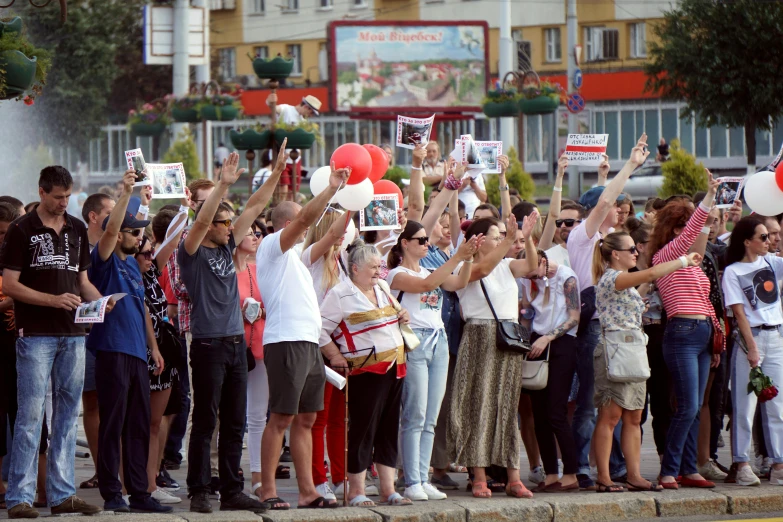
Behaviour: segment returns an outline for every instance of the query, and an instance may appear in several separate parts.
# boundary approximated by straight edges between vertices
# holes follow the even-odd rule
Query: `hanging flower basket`
[[[148,137],[156,137],[162,135],[166,128],[165,124],[161,122],[156,123],[134,123],[130,125],[130,132],[137,136]]]
[[[10,20],[6,22],[0,20],[0,37],[4,34],[20,34],[22,30],[23,24],[21,18],[17,16]]]
[[[136,109],[129,111],[128,118],[128,126],[130,131],[137,136],[158,136],[163,134],[171,120],[168,114],[168,102],[164,99],[158,99],[149,103],[145,103]]]
[[[201,121],[198,110],[194,108],[195,109],[183,109],[175,107],[172,107],[171,113],[174,121],[182,123],[197,123]]]
[[[310,149],[315,141],[316,139],[316,134],[300,128],[297,128],[292,130],[282,129],[277,129],[275,132],[275,142],[282,145],[283,139],[287,138],[288,140],[286,147],[290,149]]]
[[[23,23],[21,17],[16,17],[7,21],[0,21],[0,100],[16,98],[18,100],[24,99],[27,105],[32,105],[35,97],[41,93],[46,82],[46,78],[52,62],[50,53],[44,49],[36,47],[28,41],[23,31]]]
[[[254,129],[247,129],[240,133],[233,129],[229,131],[229,138],[234,148],[238,150],[262,150],[268,148],[271,137],[271,131],[269,130],[258,131]]]
[[[214,80],[204,87],[202,102],[195,107],[198,109],[201,119],[211,121],[231,121],[237,118],[242,108],[241,104],[236,97],[229,94],[221,94],[220,86]],[[211,89],[212,94],[208,94]]]
[[[560,99],[558,95],[540,95],[531,99],[521,99],[519,102],[519,111],[526,115],[540,115],[553,113],[558,107],[560,103]]]
[[[3,77],[3,82],[5,86],[4,91],[0,99],[10,99],[18,97],[32,88],[35,82],[36,73],[38,66],[36,56],[31,59],[18,50],[0,51],[0,70]]]
[[[560,104],[560,98],[563,91],[562,87],[558,84],[545,81],[541,81],[537,73],[533,71],[529,71],[517,79],[520,92],[520,98],[518,103],[520,112],[526,115],[536,115],[549,114],[555,112]]]
[[[208,104],[201,105],[199,109],[199,113],[202,119],[210,121],[231,121],[237,118],[239,113],[239,109],[231,105],[219,105],[207,103]]]
[[[489,117],[513,117],[518,115],[519,107],[516,101],[512,99],[509,99],[504,101],[488,101],[483,104],[482,109],[485,115]]]
[[[271,59],[263,58],[252,58],[251,56],[254,71],[260,79],[266,79],[279,80],[288,78],[292,72],[294,64],[293,59],[288,59],[281,56],[277,56]]]

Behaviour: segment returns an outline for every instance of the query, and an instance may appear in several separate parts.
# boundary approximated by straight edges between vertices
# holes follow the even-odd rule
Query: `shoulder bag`
[[[606,363],[607,377],[610,381],[620,383],[638,383],[647,381],[650,376],[650,368],[647,356],[647,335],[640,329],[606,331],[602,329],[604,340],[604,354]]]
[[[496,344],[499,350],[513,352],[523,354],[528,353],[531,349],[529,339],[529,332],[520,324],[511,320],[499,320],[486,290],[482,279],[479,282],[492,314],[496,322],[497,334]]]
[[[407,353],[414,350],[420,345],[420,341],[409,325],[398,322],[403,341],[404,348]],[[394,309],[399,313],[402,309],[400,304],[391,294],[387,283],[383,280],[379,280],[378,285],[390,301]],[[402,296],[402,291],[399,295]]]
[[[545,360],[534,360],[532,361],[528,359],[528,354],[524,355],[522,370],[522,388],[535,391],[545,389],[548,383],[549,365],[550,350],[551,348],[551,341],[546,348],[547,356]],[[550,331],[554,328],[555,314],[551,314],[552,319],[550,327]]]

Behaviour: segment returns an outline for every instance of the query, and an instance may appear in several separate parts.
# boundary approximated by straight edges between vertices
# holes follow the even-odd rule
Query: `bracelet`
[[[679,260],[682,264],[682,268],[686,268],[688,265],[688,260],[686,256],[682,256],[678,258]]]
[[[181,205],[179,209],[180,214],[181,213],[185,212],[185,213],[189,212],[190,208],[190,207],[182,205]]]
[[[509,186],[507,183],[505,186],[499,187],[499,191],[509,191]]]
[[[447,176],[443,185],[445,189],[458,191],[461,186],[461,181],[457,179],[451,173]]]
[[[553,189],[554,192],[562,192],[562,187],[560,187],[554,186]]]
[[[701,234],[709,234],[710,232],[710,227],[708,226],[706,226],[701,229]]]
[[[146,217],[149,213],[149,206],[147,205],[140,205],[138,209],[138,213],[142,214]]]
[[[420,167],[418,167],[412,166],[411,169],[412,170],[422,171],[423,169]]]
[[[474,260],[471,256],[470,260],[464,262],[464,264],[471,264],[475,261]]]

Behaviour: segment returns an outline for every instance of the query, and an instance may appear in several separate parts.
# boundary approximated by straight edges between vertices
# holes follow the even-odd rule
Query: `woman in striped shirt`
[[[670,373],[677,401],[677,409],[672,418],[662,462],[659,482],[665,489],[679,489],[675,477],[682,475],[682,487],[714,487],[714,483],[706,480],[698,473],[696,452],[699,427],[698,413],[702,404],[711,364],[716,364],[720,357],[713,354],[712,343],[715,313],[709,297],[710,281],[698,266],[688,266],[686,255],[691,251],[704,255],[709,229],[705,224],[716,194],[718,184],[707,170],[709,189],[705,197],[695,210],[685,201],[671,202],[657,213],[655,229],[650,239],[650,251],[653,265],[680,259],[684,268],[658,279],[657,284],[668,319],[664,335],[663,356]]]

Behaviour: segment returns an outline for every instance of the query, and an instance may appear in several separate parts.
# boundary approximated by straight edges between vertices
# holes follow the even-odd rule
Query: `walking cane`
[[[348,446],[349,413],[348,408],[348,372],[346,372],[345,396],[344,409],[344,422],[345,426],[344,433],[344,452],[343,459],[344,481],[343,479],[344,487],[344,493],[343,506],[348,508],[348,495],[349,491],[348,489],[347,468]]]

